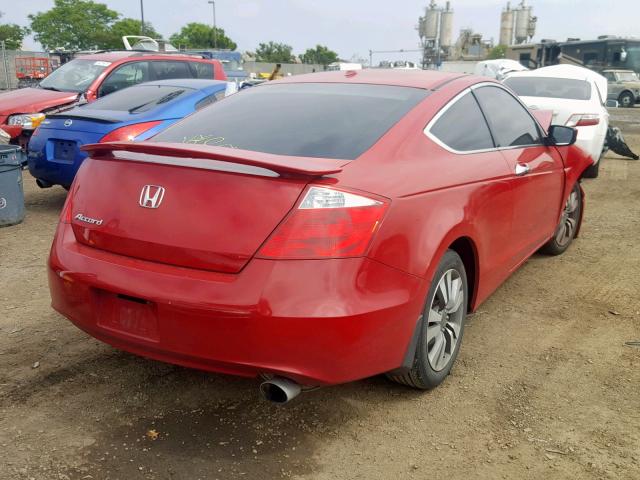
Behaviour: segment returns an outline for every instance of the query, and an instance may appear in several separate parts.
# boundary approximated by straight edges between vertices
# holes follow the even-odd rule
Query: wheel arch
[[[624,89],[619,93],[617,98],[620,99],[623,95],[628,94],[635,100],[636,98],[635,94],[629,89]]]
[[[427,291],[437,268],[444,254],[449,250],[456,252],[460,257],[463,263],[467,277],[468,289],[468,294],[467,311],[471,312],[475,309],[479,278],[479,257],[476,244],[468,234],[464,234],[457,229],[455,227],[443,241],[435,254],[427,272]],[[405,352],[401,366],[387,373],[393,376],[406,374],[412,367],[419,338],[423,323],[423,316],[421,313],[414,327],[414,330],[408,345],[405,348]],[[426,291],[425,293],[425,302],[428,301]]]
[[[468,236],[461,236],[456,239],[448,246],[447,250],[455,251],[460,257],[464,265],[467,277],[468,289],[468,293],[467,312],[473,311],[475,305],[477,292],[479,265],[477,248],[474,241]]]

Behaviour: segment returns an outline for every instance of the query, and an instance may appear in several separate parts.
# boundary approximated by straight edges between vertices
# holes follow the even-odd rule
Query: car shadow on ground
[[[66,199],[67,191],[59,186],[54,186],[50,188],[33,190],[29,189],[25,194],[25,206],[27,213],[39,214],[60,211]],[[31,182],[35,183],[35,179],[27,172],[23,172],[23,183]]]
[[[91,339],[80,339],[84,353],[81,359],[50,368],[7,393],[1,403],[38,403],[40,398],[57,397],[59,424],[66,424],[72,417],[75,431],[86,433],[81,451],[73,454],[77,461],[66,463],[64,440],[59,443],[60,458],[56,469],[71,478],[148,478],[200,478],[282,478],[319,471],[313,453],[323,444],[342,437],[353,423],[363,421],[369,405],[386,405],[424,394],[392,383],[381,376],[357,382],[305,392],[285,406],[272,404],[261,398],[258,392],[259,381],[198,371],[144,359],[99,344]],[[86,356],[86,347],[92,348],[95,344],[95,353]]]

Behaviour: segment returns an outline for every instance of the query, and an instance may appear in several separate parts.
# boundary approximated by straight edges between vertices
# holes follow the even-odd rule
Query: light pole
[[[144,17],[144,11],[143,0],[140,0],[141,18],[141,23],[140,34],[143,35],[144,35],[145,24]]]
[[[215,0],[208,0],[208,3],[212,5],[213,13],[213,45],[214,49],[217,49],[217,42],[216,21],[216,15],[215,4]]]

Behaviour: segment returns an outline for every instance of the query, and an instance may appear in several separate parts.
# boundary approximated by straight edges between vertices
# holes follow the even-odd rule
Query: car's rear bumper
[[[73,162],[64,162],[53,160],[48,160],[44,149],[29,149],[27,154],[28,160],[28,167],[32,176],[45,181],[53,185],[62,185],[66,187],[71,185],[79,167],[87,156],[83,153],[76,157]]]
[[[595,165],[600,159],[604,144],[604,137],[599,131],[598,126],[581,126],[577,128],[578,133],[576,141],[576,145],[589,155]]]
[[[365,258],[277,261],[254,259],[238,274],[225,274],[158,264],[113,254],[78,244],[69,226],[61,225],[54,241],[49,261],[49,281],[53,307],[91,335],[118,348],[150,358],[205,370],[247,376],[269,373],[282,375],[310,385],[342,383],[370,376],[400,367],[422,308],[425,284],[424,280]]]

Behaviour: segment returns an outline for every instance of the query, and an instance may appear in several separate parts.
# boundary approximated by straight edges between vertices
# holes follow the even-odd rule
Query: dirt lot
[[[458,363],[449,379],[435,391],[422,394],[390,383],[380,377],[304,394],[287,407],[276,407],[259,399],[256,381],[203,373],[133,357],[92,340],[50,309],[44,263],[65,193],[62,189],[38,190],[31,178],[26,178],[27,219],[22,225],[0,230],[0,479],[266,479],[277,478],[334,479],[444,478],[511,479],[569,478],[596,479],[640,478],[640,348],[624,344],[640,338],[640,163],[609,155],[602,166],[600,179],[585,182],[587,205],[582,235],[563,257],[535,256],[471,317]],[[640,109],[616,112],[614,122],[622,126],[635,150],[640,152]]]

